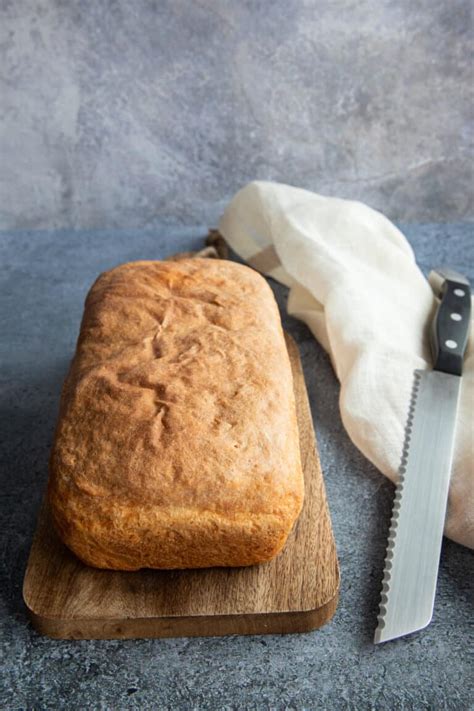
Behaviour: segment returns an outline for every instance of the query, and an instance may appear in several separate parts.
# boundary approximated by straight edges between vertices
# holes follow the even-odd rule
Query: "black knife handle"
[[[432,324],[431,337],[431,346],[434,365],[434,369],[458,376],[462,375],[463,361],[470,327],[471,299],[470,283],[465,277],[449,269],[442,268],[432,271],[429,276],[429,281],[440,301]]]

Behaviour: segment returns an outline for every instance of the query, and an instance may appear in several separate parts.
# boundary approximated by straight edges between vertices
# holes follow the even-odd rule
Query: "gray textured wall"
[[[362,199],[397,220],[453,220],[474,218],[472,158],[473,116],[472,4],[470,0],[274,0],[159,0],[146,2],[139,0],[1,0],[1,228],[110,227],[143,227],[165,222],[214,223],[227,199],[240,187],[253,178],[280,180],[330,194]]]

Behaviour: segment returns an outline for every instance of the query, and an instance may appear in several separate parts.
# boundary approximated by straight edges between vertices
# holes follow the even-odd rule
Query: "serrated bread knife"
[[[458,402],[462,379],[462,370],[470,323],[471,297],[469,280],[448,268],[430,272],[429,281],[440,301],[432,323],[431,346],[434,366],[433,370],[415,371],[412,396],[409,408],[403,450],[388,542],[378,621],[374,642],[379,643],[398,638],[426,627],[432,618],[454,446]]]

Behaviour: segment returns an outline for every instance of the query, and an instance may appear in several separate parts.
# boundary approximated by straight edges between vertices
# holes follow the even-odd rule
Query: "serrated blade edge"
[[[393,552],[395,545],[400,509],[400,503],[402,495],[407,461],[411,434],[416,403],[420,382],[420,371],[416,370],[414,374],[412,388],[404,434],[404,440],[401,460],[398,471],[399,479],[396,486],[391,519],[387,541],[387,547],[382,582],[382,590],[380,596],[379,613],[377,618],[378,624],[375,633],[374,642],[378,643],[382,641],[382,631],[385,626],[386,605],[388,601],[388,594],[390,586]]]
[[[432,615],[453,451],[456,413],[461,378],[436,371],[415,371],[405,430],[405,437],[388,538],[377,628],[374,639],[375,644],[424,628],[430,621]]]

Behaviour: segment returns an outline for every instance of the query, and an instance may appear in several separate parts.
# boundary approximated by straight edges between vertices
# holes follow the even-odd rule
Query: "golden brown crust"
[[[96,567],[129,570],[143,568],[174,568],[247,565],[268,560],[280,551],[302,506],[303,485],[291,371],[276,303],[265,280],[249,268],[228,261],[191,259],[178,262],[138,262],[126,264],[101,275],[87,297],[76,353],[63,389],[59,421],[51,458],[49,494],[53,518],[63,541],[85,562]]]

